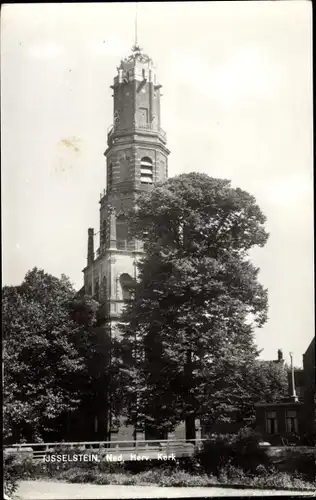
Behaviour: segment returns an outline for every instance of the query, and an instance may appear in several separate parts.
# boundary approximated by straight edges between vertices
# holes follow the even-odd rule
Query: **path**
[[[244,490],[229,488],[205,487],[169,487],[147,486],[131,486],[80,484],[75,484],[52,481],[21,481],[15,496],[22,500],[54,500],[67,499],[71,500],[86,499],[115,499],[138,498],[170,498],[189,497],[238,496],[283,496],[304,495],[311,497],[316,496],[313,492],[299,492],[268,490]]]

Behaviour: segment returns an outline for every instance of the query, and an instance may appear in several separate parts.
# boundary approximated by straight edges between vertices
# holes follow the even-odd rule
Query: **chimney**
[[[298,402],[298,398],[296,394],[295,383],[294,369],[293,362],[293,353],[290,352],[291,366],[291,373],[292,389],[291,400],[292,398],[293,402]]]
[[[283,360],[283,353],[281,349],[278,349],[277,353],[278,355],[278,362],[282,362]]]
[[[88,253],[87,264],[89,265],[93,263],[94,259],[94,228],[89,228],[88,231]]]

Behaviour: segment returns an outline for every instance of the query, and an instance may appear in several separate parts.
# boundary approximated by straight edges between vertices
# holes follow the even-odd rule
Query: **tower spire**
[[[138,43],[138,3],[136,0],[135,5],[135,16],[134,35],[134,44],[132,48],[132,51],[135,52],[140,52],[141,50],[141,49]]]
[[[137,46],[138,44],[138,13],[137,8],[138,6],[136,1],[135,10],[135,37],[134,46]]]

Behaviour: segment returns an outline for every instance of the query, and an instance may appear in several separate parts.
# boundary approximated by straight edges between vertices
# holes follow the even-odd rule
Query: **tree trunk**
[[[195,431],[195,416],[196,415],[193,414],[186,416],[185,420],[186,434],[186,440],[191,440],[196,438]],[[185,371],[187,379],[188,389],[191,389],[192,383],[192,351],[188,349],[187,354],[187,355]]]
[[[191,440],[196,438],[195,425],[195,419],[194,415],[190,415],[186,417],[185,421],[186,439],[187,440]]]

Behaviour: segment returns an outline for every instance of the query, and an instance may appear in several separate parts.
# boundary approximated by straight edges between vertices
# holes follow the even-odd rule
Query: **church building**
[[[111,87],[113,100],[113,123],[109,128],[107,136],[107,148],[104,154],[106,158],[106,188],[100,195],[100,212],[99,245],[96,249],[95,238],[98,233],[92,228],[88,228],[88,251],[87,264],[83,271],[84,275],[84,293],[94,297],[102,304],[105,329],[112,338],[120,334],[118,324],[125,301],[130,299],[130,288],[137,276],[137,262],[142,254],[143,248],[142,242],[129,238],[126,214],[135,204],[136,197],[139,193],[149,190],[153,185],[166,179],[168,175],[168,159],[169,151],[166,145],[166,134],[161,127],[160,107],[161,89],[153,62],[148,55],[144,54],[139,46],[135,44],[130,55],[121,62]],[[112,439],[115,431],[115,439],[133,439],[133,431],[127,430],[114,431],[108,423],[108,438]]]

